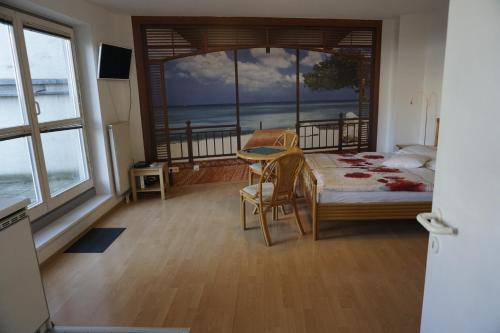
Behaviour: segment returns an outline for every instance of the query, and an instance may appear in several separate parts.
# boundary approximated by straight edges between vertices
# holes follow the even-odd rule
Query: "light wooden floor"
[[[175,187],[166,201],[151,197],[133,204],[121,206],[99,222],[98,226],[128,228],[103,254],[59,254],[42,268],[52,318],[56,323],[70,325],[97,325],[191,327],[193,332],[414,332],[418,331],[423,291],[427,236],[414,222],[323,223],[329,230],[323,233],[329,238],[313,243],[310,233],[310,221],[304,209],[302,215],[307,234],[300,239],[290,216],[272,225],[271,233],[275,246],[265,248],[255,215],[247,220],[256,228],[244,232],[240,229],[238,191],[242,182]]]

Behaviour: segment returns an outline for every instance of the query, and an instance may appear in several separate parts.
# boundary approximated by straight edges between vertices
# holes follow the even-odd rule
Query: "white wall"
[[[383,27],[381,65],[381,76],[378,137],[378,151],[392,151],[396,143],[409,143],[434,144],[434,138],[436,117],[439,113],[444,55],[446,36],[447,8],[431,12],[410,14],[393,19],[384,20]],[[425,125],[426,111],[427,113],[427,131]]]
[[[95,185],[98,193],[113,193],[113,187],[106,125],[119,121],[128,120],[129,100],[131,99],[130,133],[133,143],[131,147],[134,159],[139,160],[144,158],[144,152],[143,148],[135,64],[135,60],[132,60],[130,80],[132,94],[129,95],[128,81],[97,81],[96,77],[98,61],[98,47],[100,42],[115,44],[133,49],[133,41],[130,16],[115,14],[103,8],[82,0],[65,1],[61,0],[10,0],[6,2],[15,7],[73,26],[75,30],[76,35],[79,70],[82,85],[81,90],[88,131],[88,135],[91,152]]]
[[[494,41],[500,34],[500,2],[496,0],[471,1],[465,0],[451,0],[443,82],[440,146],[438,153],[433,208],[441,210],[443,222],[459,230],[454,236],[435,236],[439,244],[439,252],[435,253],[429,248],[424,296],[421,329],[421,333],[439,333],[443,332],[466,333],[471,332],[500,333],[500,267],[499,263],[500,243],[500,220],[499,216],[500,180],[498,172],[500,168],[500,142],[498,138],[500,115],[498,108],[498,94],[500,90],[500,67],[499,63],[500,43]],[[470,139],[467,133],[474,133],[474,140]]]
[[[399,23],[399,17],[392,19],[387,19],[383,21],[382,32],[380,80],[379,97],[379,110],[377,136],[377,151],[391,151],[394,144],[394,116],[393,111],[394,91],[396,71],[396,66],[398,58],[398,45]]]

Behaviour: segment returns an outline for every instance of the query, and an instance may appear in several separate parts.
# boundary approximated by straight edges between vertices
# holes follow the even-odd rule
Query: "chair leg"
[[[292,201],[293,208],[296,221],[297,226],[301,235],[304,235],[305,233],[302,226],[299,215],[297,205],[295,198],[293,198]]]
[[[278,219],[278,212],[277,207],[272,207],[272,217],[273,221],[277,221]]]
[[[240,212],[241,226],[243,230],[246,230],[246,209],[244,197],[241,194],[240,196]]]
[[[259,207],[260,220],[261,228],[264,238],[265,242],[267,246],[271,246],[271,240],[267,222],[266,215],[266,209],[262,207]]]
[[[250,168],[249,169],[248,177],[249,183],[249,185],[252,185],[253,181],[253,174]]]
[[[287,215],[286,214],[285,210],[284,205],[280,205],[280,208],[283,216]]]

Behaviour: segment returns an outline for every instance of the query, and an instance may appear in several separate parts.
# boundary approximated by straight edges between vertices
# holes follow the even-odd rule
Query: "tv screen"
[[[131,60],[132,51],[133,50],[102,43],[100,47],[99,70],[98,77],[101,79],[129,79],[130,64]]]

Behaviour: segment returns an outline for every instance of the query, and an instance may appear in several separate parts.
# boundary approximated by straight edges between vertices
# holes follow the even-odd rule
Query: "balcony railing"
[[[170,150],[171,161],[186,160],[192,163],[195,159],[210,158],[229,156],[234,156],[241,147],[240,134],[240,130],[236,124],[226,125],[200,126],[191,126],[191,121],[186,121],[186,127],[169,128]]]
[[[168,134],[169,144],[169,162],[178,161],[187,161],[192,163],[196,160],[213,158],[234,156],[241,147],[241,129],[237,124],[204,126],[191,126],[191,121],[186,121],[186,126],[182,127],[169,128]],[[298,123],[296,129],[299,135],[299,145],[303,150],[312,151],[340,151],[350,149],[364,150],[368,149],[368,138],[369,118],[346,118],[341,113],[339,118],[320,120],[305,120]]]
[[[304,150],[313,150],[320,151],[353,149],[364,150],[368,149],[368,139],[369,117],[353,118],[347,118],[341,113],[338,118],[333,119],[315,120],[308,120],[300,121],[297,125],[297,131],[299,135],[299,146]]]

